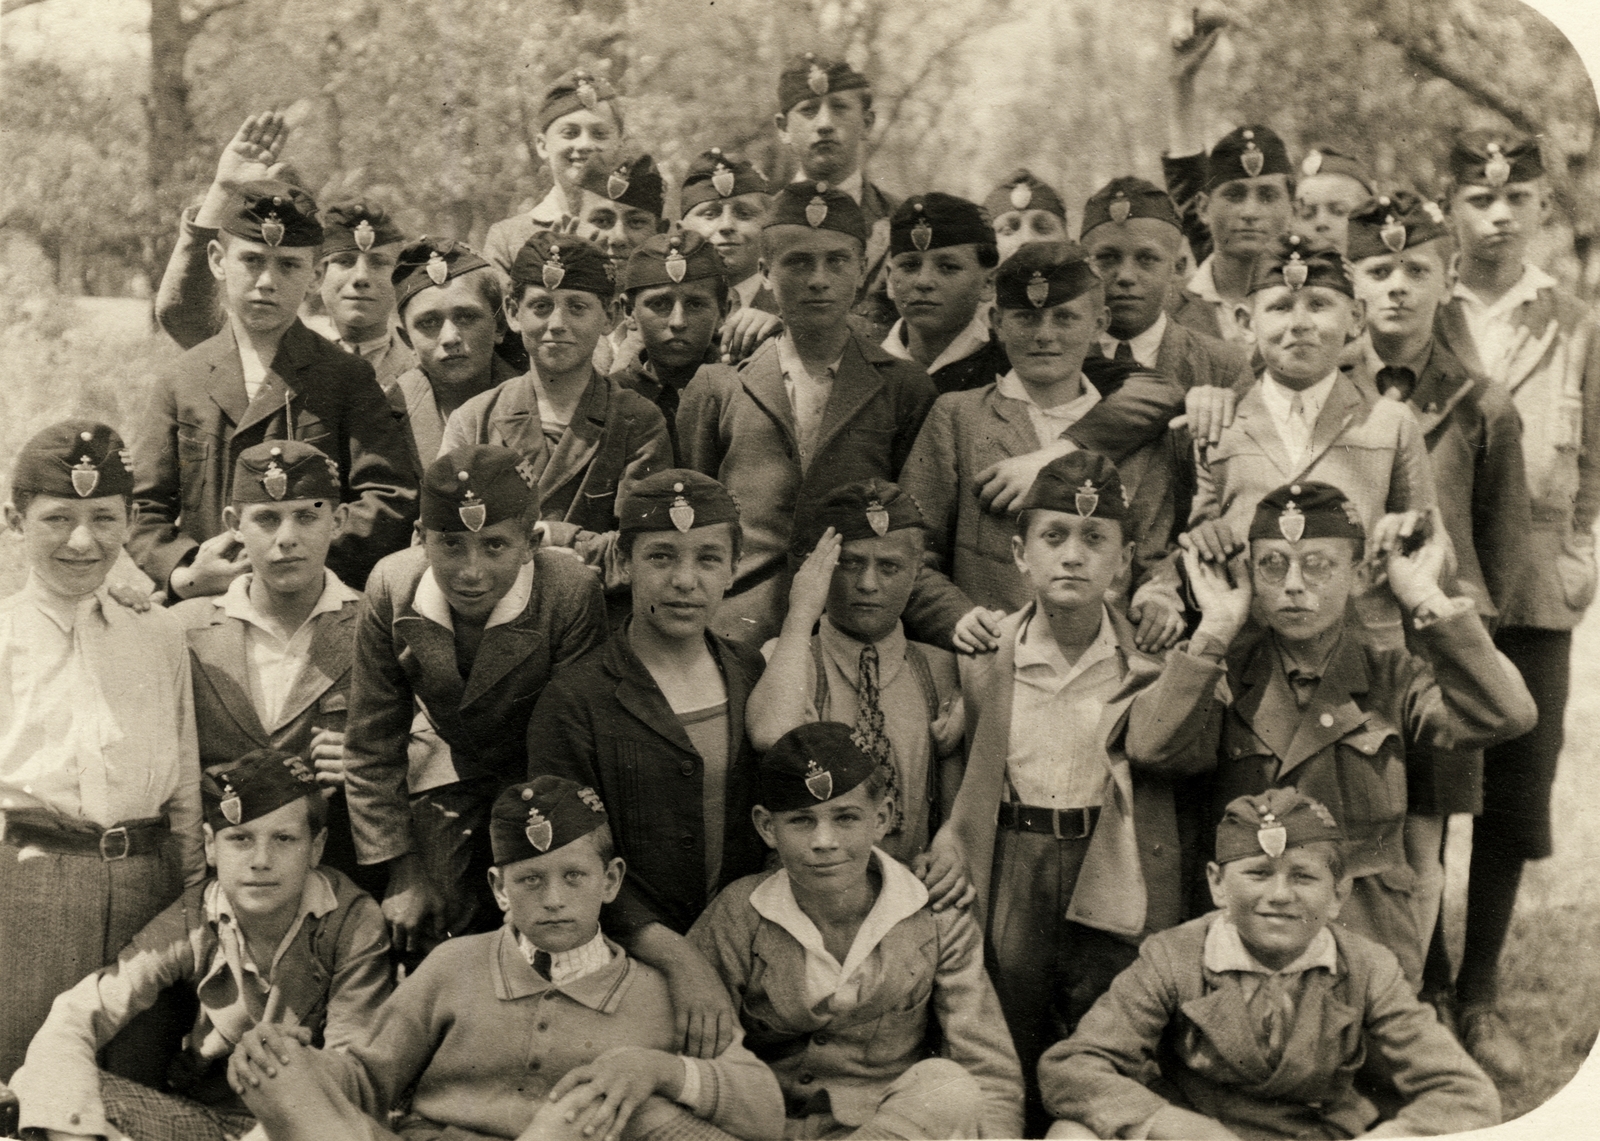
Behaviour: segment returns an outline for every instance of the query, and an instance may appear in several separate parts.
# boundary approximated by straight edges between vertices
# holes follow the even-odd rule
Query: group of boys
[[[1497,1121],[1496,1078],[1517,1076],[1517,1042],[1495,1010],[1497,966],[1523,861],[1546,855],[1572,630],[1595,590],[1600,364],[1586,311],[1524,257],[1544,205],[1538,144],[1500,131],[1458,137],[1447,206],[1377,187],[1357,159],[1319,148],[1297,166],[1269,127],[1239,127],[1205,153],[1164,161],[1167,188],[1123,176],[1085,202],[1075,243],[1059,193],[1020,169],[980,204],[936,191],[894,201],[862,173],[872,87],[846,63],[806,53],[781,73],[776,127],[800,169],[782,186],[718,147],[694,160],[670,221],[656,163],[629,150],[618,93],[598,71],[571,70],[545,92],[535,147],[553,185],[539,205],[491,227],[483,248],[405,234],[370,200],[317,207],[280,161],[288,129],[276,113],[245,122],[174,248],[156,314],[187,352],[159,381],[133,439],[86,419],[44,428],[14,461],[7,518],[29,555],[28,585],[0,606],[0,844],[0,1061],[31,1137],[346,1138],[1330,1137],[1456,1131]],[[1466,953],[1455,976],[1438,932],[1445,819],[1466,811],[1475,821]]]

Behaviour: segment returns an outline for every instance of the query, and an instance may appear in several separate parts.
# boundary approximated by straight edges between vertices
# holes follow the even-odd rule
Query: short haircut
[[[659,532],[647,531],[630,531],[624,530],[617,533],[616,550],[624,562],[631,561],[635,544],[638,539]],[[740,556],[742,547],[742,525],[737,521],[726,524],[730,529],[732,556],[736,562]]]
[[[311,834],[313,838],[327,829],[329,816],[328,799],[321,795],[320,786],[311,793],[302,798],[307,807],[307,819]]]
[[[585,835],[598,854],[603,864],[609,864],[617,855],[615,839],[608,821]]]
[[[478,288],[480,298],[489,308],[491,312],[498,316],[502,313],[505,299],[504,289],[500,277],[493,267],[485,265],[469,271],[452,280],[464,280],[471,279]],[[398,308],[397,316],[403,324],[405,311],[410,302],[426,290],[419,290],[405,299]]]
[[[25,515],[30,504],[41,495],[46,493],[36,489],[21,489],[14,491],[12,498],[13,505],[19,513]],[[134,505],[133,495],[129,494],[122,494],[115,497],[121,500],[124,504],[127,514],[131,517]],[[113,498],[108,495],[104,498]]]

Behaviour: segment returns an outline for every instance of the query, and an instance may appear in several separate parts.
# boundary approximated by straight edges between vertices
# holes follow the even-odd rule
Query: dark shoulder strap
[[[814,634],[810,641],[810,648],[815,670],[815,682],[814,705],[818,713],[819,720],[827,720],[827,710],[829,691],[823,652],[820,640],[820,634]]]
[[[937,689],[927,657],[916,643],[908,641],[906,645],[906,659],[923,694],[927,706],[930,725],[938,718],[941,704]]]

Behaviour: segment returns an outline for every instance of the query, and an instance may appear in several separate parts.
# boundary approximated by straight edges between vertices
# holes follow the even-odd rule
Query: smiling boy
[[[683,228],[697,233],[709,241],[723,261],[727,278],[741,308],[753,308],[777,315],[776,301],[758,269],[761,230],[770,207],[773,188],[763,174],[749,161],[728,156],[722,149],[714,146],[691,162],[680,191],[681,220]]]
[[[983,204],[992,224],[1001,261],[1009,258],[1024,243],[1037,241],[1070,241],[1067,209],[1055,188],[1037,178],[1026,168],[1019,168],[990,192]]]
[[[1500,1103],[1494,1087],[1426,1007],[1416,1000],[1392,953],[1335,923],[1350,892],[1341,845],[1346,838],[1325,806],[1289,787],[1231,800],[1221,820],[1207,877],[1216,912],[1154,936],[1069,1038],[1053,1047],[1041,1062],[1041,1083],[1056,1123],[1047,1136],[1224,1139],[1391,1137],[1456,1133],[1498,1124]],[[1383,1060],[1385,1082],[1400,1104],[1386,1120],[1355,1077],[1374,1058]]]

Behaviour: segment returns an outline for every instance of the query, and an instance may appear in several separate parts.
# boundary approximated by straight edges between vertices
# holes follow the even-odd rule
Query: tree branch
[[[217,14],[246,4],[250,0],[217,0],[219,1],[197,12],[185,20],[185,25],[194,29],[196,33],[204,23]]]
[[[1542,122],[1521,103],[1500,89],[1452,62],[1385,20],[1380,20],[1377,27],[1378,36],[1401,49],[1410,64],[1450,83],[1467,95],[1500,114],[1521,131],[1537,135],[1543,132]]]
[[[42,0],[3,0],[0,4],[0,15],[10,14],[11,12],[42,2]]]

